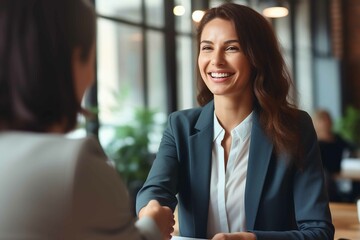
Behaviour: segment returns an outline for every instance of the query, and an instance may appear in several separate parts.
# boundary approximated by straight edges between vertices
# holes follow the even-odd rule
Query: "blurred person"
[[[328,192],[330,201],[342,201],[342,194],[336,182],[336,174],[340,173],[341,169],[341,163],[343,158],[350,155],[350,154],[353,149],[353,147],[339,135],[334,132],[333,126],[333,122],[332,118],[330,114],[327,110],[323,109],[317,109],[313,115],[313,121],[319,144],[323,167],[324,167]]]
[[[323,163],[325,170],[331,174],[335,174],[340,172],[341,168],[341,161],[344,156],[350,155],[352,149],[351,145],[346,141],[339,135],[334,132],[333,126],[333,122],[332,118],[330,114],[327,110],[321,109],[317,109],[313,115],[313,121],[319,144]]]
[[[78,114],[81,110],[81,100],[86,90],[94,80],[96,16],[93,8],[88,2],[80,0],[0,0],[0,188],[0,239],[87,239],[118,239],[131,240],[146,239],[150,240],[169,239],[174,225],[173,214],[169,208],[160,206],[157,201],[152,201],[145,210],[145,217],[136,222],[130,209],[126,187],[114,169],[107,164],[107,158],[99,144],[95,138],[69,139],[64,135],[75,128]]]
[[[249,7],[231,3],[227,3],[207,11],[198,26],[198,84],[199,90],[197,99],[201,107],[178,111],[170,114],[157,155],[146,181],[137,198],[137,211],[141,220],[144,209],[150,200],[157,199],[160,203],[173,209],[178,205],[180,235],[187,237],[238,240],[296,240],[334,240],[334,228],[332,223],[320,154],[315,131],[310,117],[306,112],[298,110],[289,100],[291,81],[274,32],[267,19]]]

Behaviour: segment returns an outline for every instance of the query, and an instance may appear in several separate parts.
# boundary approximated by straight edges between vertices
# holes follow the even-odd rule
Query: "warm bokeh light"
[[[289,12],[287,8],[283,7],[271,7],[263,10],[263,15],[270,18],[276,18],[283,17],[287,16]]]
[[[185,14],[185,7],[180,5],[176,6],[173,8],[173,11],[174,15],[179,16],[181,16]]]
[[[200,10],[197,10],[192,13],[192,17],[193,21],[198,22],[200,22],[204,14],[204,11]]]

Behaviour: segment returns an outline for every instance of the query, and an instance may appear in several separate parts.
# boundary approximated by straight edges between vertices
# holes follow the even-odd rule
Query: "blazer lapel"
[[[254,114],[252,131],[251,132],[251,140],[250,144],[248,165],[245,195],[245,209],[247,230],[251,230],[254,229],[257,212],[264,183],[273,148],[273,144],[265,134],[261,127],[259,122],[258,115]]]
[[[194,217],[195,235],[206,239],[208,213],[208,209],[210,188],[211,161],[212,155],[213,129],[213,113],[214,109],[213,102],[209,102],[203,109],[195,126],[198,132],[190,137],[189,141],[190,151],[190,163],[191,189]]]
[[[195,235],[206,239],[210,186],[211,162],[212,154],[213,130],[213,116],[214,106],[212,101],[203,108],[195,127],[198,132],[191,136],[189,140],[190,157],[189,161],[191,181],[191,197],[193,205]],[[261,128],[258,117],[255,111],[253,121],[253,125],[251,135],[251,141],[250,145],[245,196],[245,207],[247,230],[254,229],[257,211],[273,148],[273,145]]]

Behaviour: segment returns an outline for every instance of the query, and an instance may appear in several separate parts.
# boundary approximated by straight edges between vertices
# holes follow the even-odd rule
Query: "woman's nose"
[[[215,66],[225,65],[224,64],[225,62],[223,54],[219,51],[214,51],[213,56],[212,54],[211,64]]]

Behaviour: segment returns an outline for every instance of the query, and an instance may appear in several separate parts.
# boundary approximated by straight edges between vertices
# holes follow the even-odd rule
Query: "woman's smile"
[[[208,74],[212,79],[215,82],[223,82],[225,81],[230,77],[234,75],[234,73],[224,72],[209,72]]]

